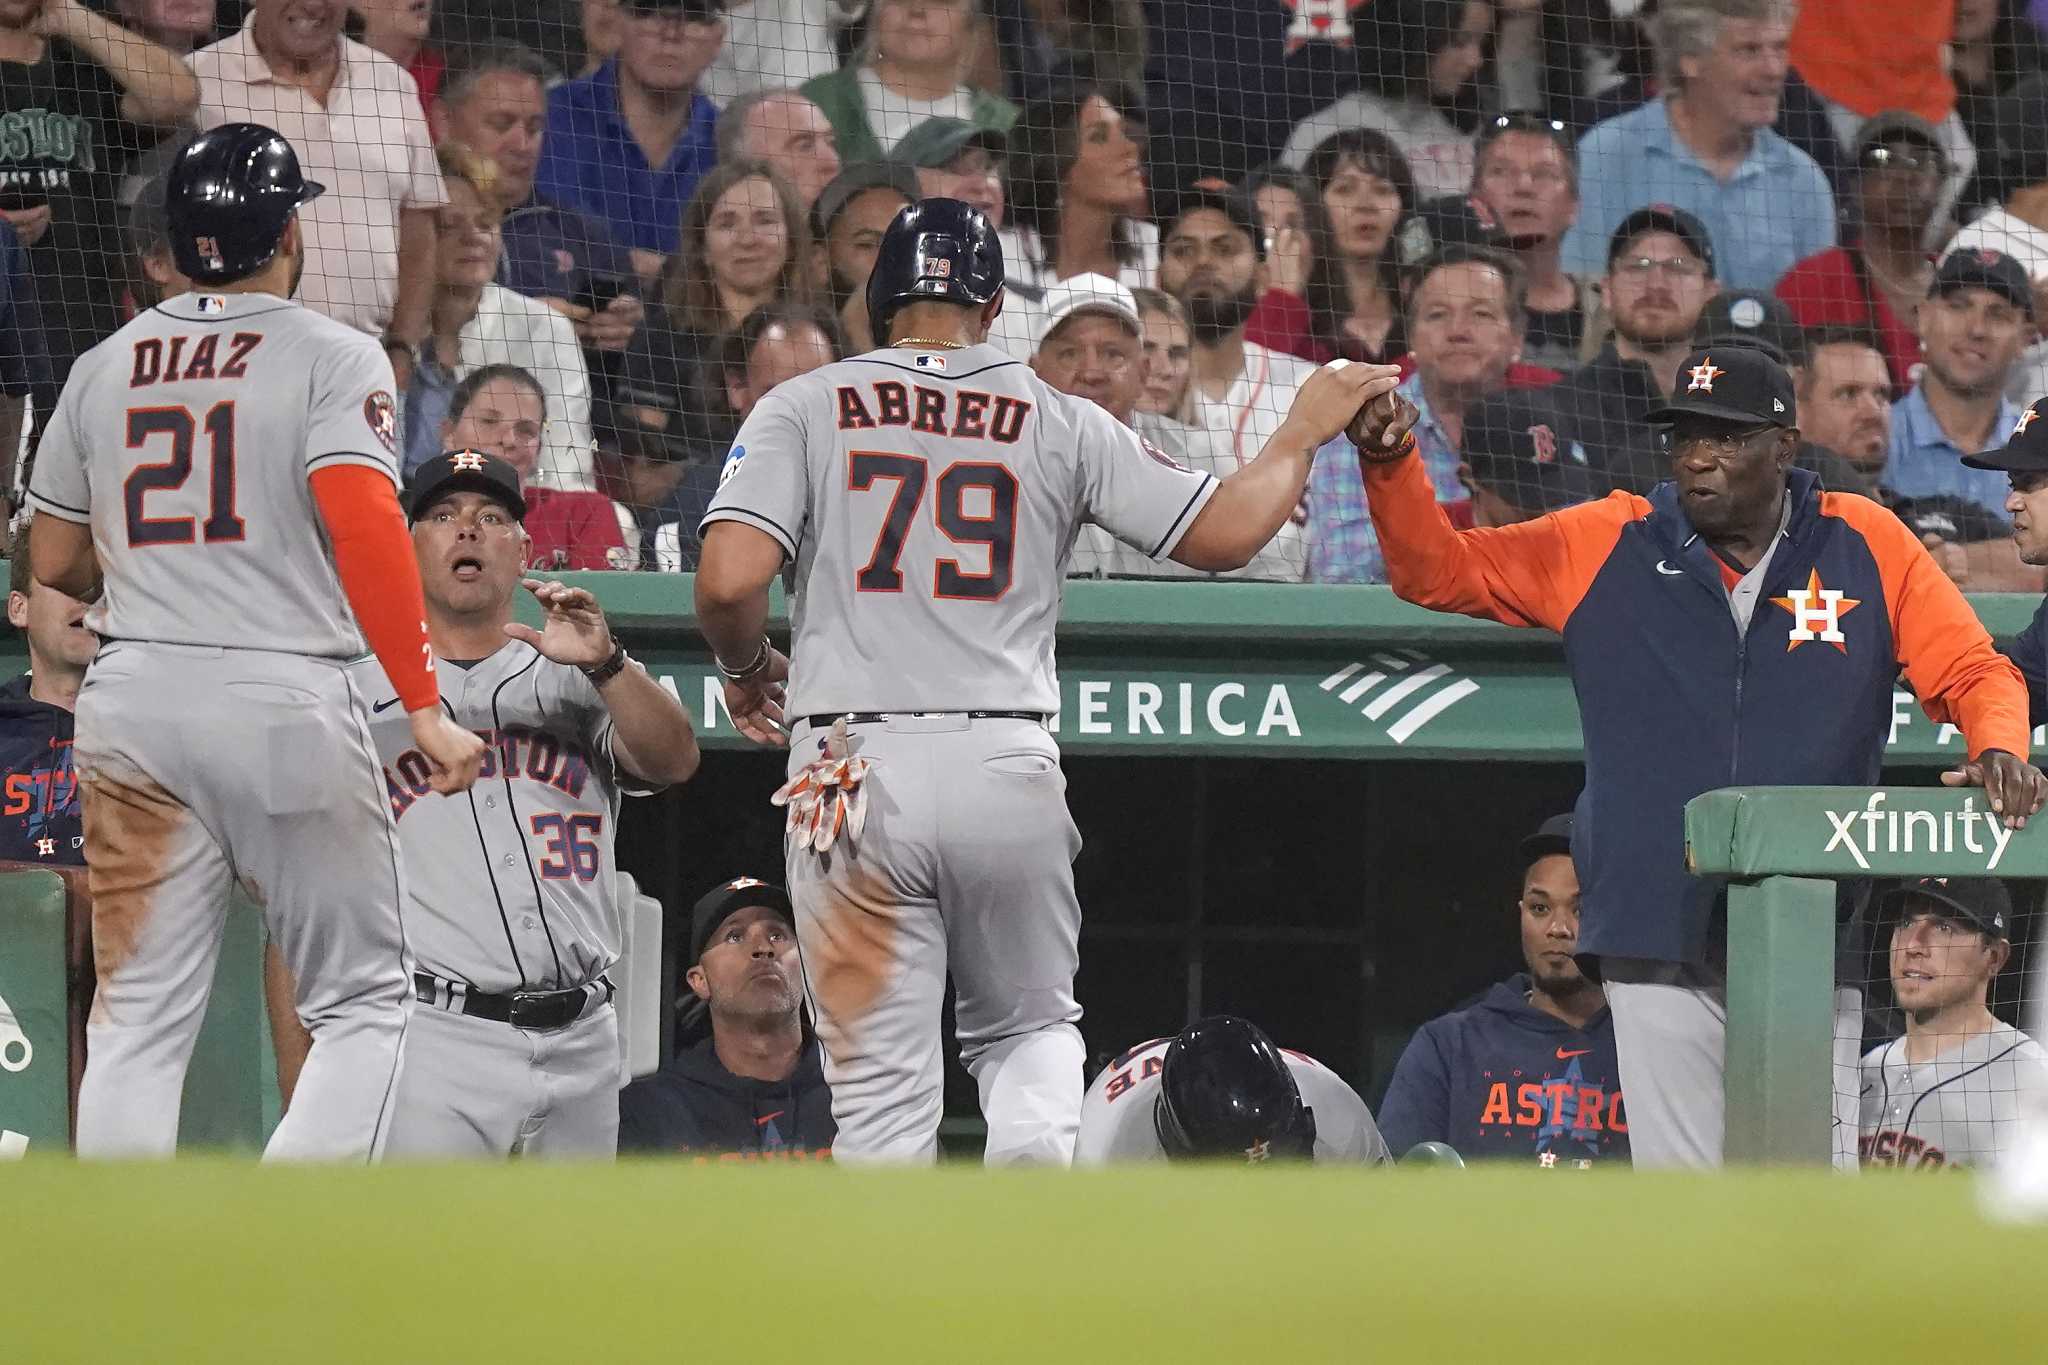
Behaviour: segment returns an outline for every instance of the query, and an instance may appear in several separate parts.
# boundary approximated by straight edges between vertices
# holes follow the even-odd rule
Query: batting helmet
[[[1312,1158],[1315,1138],[1315,1122],[1279,1049],[1259,1027],[1234,1016],[1220,1015],[1202,1019],[1174,1038],[1163,1059],[1160,1091],[1154,1107],[1155,1130],[1169,1158],[1239,1157],[1252,1162],[1284,1158]]]
[[[868,283],[866,295],[870,324],[877,344],[886,343],[888,323],[903,305],[926,299],[978,306],[987,304],[1003,288],[1004,262],[996,231],[981,212],[961,200],[929,197],[901,210],[887,229]]]
[[[294,148],[274,130],[254,123],[229,123],[199,134],[174,160],[168,172],[165,206],[173,257],[181,273],[200,283],[219,284],[242,279],[273,260],[289,220],[300,205],[323,193],[325,186],[304,179]]]

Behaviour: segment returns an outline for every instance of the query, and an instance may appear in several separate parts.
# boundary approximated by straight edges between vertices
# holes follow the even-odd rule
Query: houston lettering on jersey
[[[1876,1132],[1862,1134],[1859,1138],[1859,1160],[1862,1165],[1921,1170],[1966,1170],[1964,1163],[1950,1161],[1942,1149],[1911,1133],[1890,1129],[1882,1129]]]
[[[964,389],[951,392],[884,379],[868,385],[843,385],[836,388],[839,431],[902,427],[931,435],[1014,444],[1021,438],[1024,421],[1033,406],[1028,400]],[[862,396],[862,388],[871,389],[872,401]]]
[[[559,736],[527,726],[475,730],[485,743],[479,781],[504,774],[515,779],[536,781],[573,797],[581,797],[590,776],[590,757],[580,746],[564,744]],[[431,793],[429,777],[431,768],[423,753],[409,748],[383,770],[395,820],[403,817],[417,799]]]

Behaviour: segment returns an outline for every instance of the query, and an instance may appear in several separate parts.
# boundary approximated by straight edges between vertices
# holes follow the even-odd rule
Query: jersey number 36
[[[938,559],[933,567],[933,597],[992,602],[1004,596],[1012,582],[1018,496],[1018,481],[1006,466],[994,462],[962,461],[948,465],[936,480],[935,518],[938,529],[956,545],[987,547],[987,571],[970,573],[957,559]],[[881,480],[895,484],[871,557],[857,575],[857,587],[864,592],[901,592],[905,581],[899,562],[929,479],[928,461],[916,455],[867,451],[849,452],[848,487],[854,491],[870,490]],[[969,493],[986,494],[973,510],[968,505]]]
[[[170,456],[162,462],[137,466],[124,483],[124,508],[129,545],[138,546],[192,544],[195,539],[195,517],[148,516],[145,505],[151,492],[171,493],[184,487],[194,471],[194,447],[201,429],[209,439],[207,517],[199,530],[207,544],[243,541],[247,527],[235,511],[235,402],[222,400],[208,409],[203,419],[196,420],[190,409],[182,406],[132,408],[126,417],[126,446],[139,451],[158,437],[169,436]]]

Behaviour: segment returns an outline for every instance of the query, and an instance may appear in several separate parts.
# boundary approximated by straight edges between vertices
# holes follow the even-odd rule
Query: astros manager
[[[1583,718],[1586,773],[1572,844],[1583,887],[1579,954],[1606,981],[1637,1167],[1718,1166],[1723,1152],[1725,997],[1718,886],[1688,878],[1683,861],[1682,808],[1695,794],[1726,785],[1875,784],[1891,722],[1893,682],[1902,669],[1931,718],[1960,726],[1970,759],[1944,782],[1985,786],[1990,807],[2015,828],[2043,804],[2044,777],[2027,762],[2027,700],[2017,670],[1998,654],[1960,593],[1896,516],[1861,496],[1827,492],[1791,462],[1800,444],[1793,386],[1782,365],[1755,348],[1717,345],[1687,358],[1670,402],[1648,414],[1668,452],[1670,478],[1645,497],[1621,492],[1516,526],[1459,532],[1444,518],[1408,432],[1417,415],[1407,402],[1373,402],[1354,424],[1371,511],[1395,592],[1421,606],[1560,631]],[[1856,1072],[1838,1057],[1837,1094],[1856,1095]],[[1853,1120],[1837,1137],[1838,1156],[1853,1160]]]

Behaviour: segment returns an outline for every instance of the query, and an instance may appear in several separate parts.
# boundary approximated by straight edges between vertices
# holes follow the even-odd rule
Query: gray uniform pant
[[[1663,961],[1602,956],[1600,967],[1613,1020],[1633,1167],[1640,1169],[1717,1169],[1723,1164],[1725,1133],[1726,983],[1719,973],[1701,966]],[[1832,1099],[1833,1164],[1839,1169],[1857,1170],[1862,992],[1844,987],[1835,991]]]
[[[169,1155],[175,1148],[184,1075],[206,1006],[234,881],[263,909],[269,934],[297,982],[296,1010],[313,1039],[290,1109],[268,1144],[268,1157],[361,1161],[376,1157],[398,1073],[409,986],[400,914],[404,894],[390,809],[359,697],[338,661],[259,651],[119,642],[108,644],[92,664],[77,703],[75,753],[81,784],[98,987],[87,1030],[88,1060],[79,1098],[77,1150],[84,1157]]]
[[[840,1161],[915,1162],[935,1159],[943,1089],[941,1009],[949,968],[956,990],[956,1023],[963,1063],[975,1080],[988,1130],[987,1162],[1071,1163],[1082,1101],[1084,1052],[1073,991],[1080,917],[1070,866],[1082,843],[1065,805],[1065,781],[1054,739],[1037,723],[1010,719],[973,720],[956,713],[854,725],[852,751],[872,759],[864,835],[839,841],[826,855],[789,848],[788,883],[838,1131],[833,1154]],[[818,735],[799,721],[792,736],[791,773],[819,756]]]
[[[564,1028],[543,1032],[418,1004],[407,1033],[405,1065],[396,1096],[385,1154],[387,1161],[409,1158],[502,1158],[518,1156],[612,1159],[616,1154],[622,1064],[615,1010],[609,1003],[596,1006]]]

